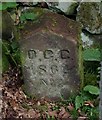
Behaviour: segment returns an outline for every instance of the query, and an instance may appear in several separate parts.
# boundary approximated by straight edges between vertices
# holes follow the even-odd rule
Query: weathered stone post
[[[44,9],[43,13],[35,23],[30,23],[26,24],[25,28],[21,31],[20,47],[21,49],[22,67],[24,79],[24,89],[27,94],[38,98],[47,97],[54,100],[61,99],[62,96],[64,99],[68,99],[69,96],[75,93],[77,93],[81,85],[83,76],[83,71],[81,51],[80,31],[81,31],[80,25],[76,22],[65,17],[65,16],[54,13]]]

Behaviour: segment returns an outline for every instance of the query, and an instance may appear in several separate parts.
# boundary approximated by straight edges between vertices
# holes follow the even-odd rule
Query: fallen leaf
[[[37,104],[39,107],[41,105],[40,101],[38,101]]]
[[[71,117],[69,116],[71,115],[67,112],[65,112],[65,114],[61,117],[64,119]]]
[[[92,107],[94,107],[93,103],[91,102],[93,101],[85,101],[85,104],[84,105],[88,106],[88,105]]]
[[[60,117],[62,117],[66,111],[64,107],[61,107],[60,112],[58,115]]]
[[[66,107],[70,110],[68,111],[72,111],[74,108],[74,107],[70,102],[69,105]]]
[[[86,117],[78,117],[78,119],[76,120],[86,120],[88,118]]]
[[[36,112],[32,109],[31,108],[28,112],[29,117],[31,118],[35,118],[36,114]]]
[[[48,111],[48,115],[52,117],[57,117],[57,111]]]

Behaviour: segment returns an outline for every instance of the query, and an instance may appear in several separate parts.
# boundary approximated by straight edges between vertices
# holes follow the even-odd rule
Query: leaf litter
[[[71,116],[71,115],[70,111],[74,111],[72,110],[75,109],[74,105],[71,103],[65,104],[67,105],[57,103],[45,98],[46,99],[39,99],[39,100],[35,98],[31,98],[26,95],[25,94],[22,89],[23,81],[21,77],[22,76],[20,70],[16,68],[11,68],[10,66],[9,71],[2,75],[2,82],[0,82],[0,88],[2,88],[2,118],[14,118],[12,119],[20,118],[18,119],[27,118],[33,118],[37,120],[41,119],[42,120],[47,120],[49,117],[49,119],[62,120],[62,119],[73,120]],[[86,120],[87,117],[85,116],[81,116],[77,118],[79,119]],[[88,104],[90,104],[89,102]]]

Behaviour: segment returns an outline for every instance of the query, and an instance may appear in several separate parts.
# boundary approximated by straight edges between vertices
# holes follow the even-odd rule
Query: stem
[[[7,52],[8,54],[9,52],[9,55],[16,66],[17,66],[17,64],[15,60],[10,53],[8,49],[4,43],[3,44],[3,45],[5,48]]]

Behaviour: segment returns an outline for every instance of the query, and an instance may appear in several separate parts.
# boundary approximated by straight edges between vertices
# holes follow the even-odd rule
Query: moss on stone
[[[77,21],[82,22],[80,23],[84,26],[82,27],[92,33],[97,33],[98,34],[102,32],[102,21],[101,23],[102,16],[100,15],[100,11],[101,7],[100,9],[100,3],[87,2],[83,3],[85,2],[81,3],[80,4],[77,11],[78,11],[77,14]]]
[[[14,22],[10,15],[10,13],[5,10],[5,11],[2,12],[2,39],[9,40],[14,38],[15,39],[19,38],[18,37],[18,35],[16,27],[14,26]]]
[[[78,37],[78,45],[79,49],[78,50],[78,57],[77,55],[78,59],[78,66],[79,70],[78,68],[79,71],[78,72],[80,76],[80,89],[82,89],[84,85],[84,72],[83,59],[82,46],[81,34],[82,30],[81,32],[81,28],[80,26]]]
[[[79,3],[77,2],[73,2],[73,4],[71,4],[71,5],[67,11],[66,14],[69,15],[73,15],[75,13],[76,9],[76,7],[77,7]]]

